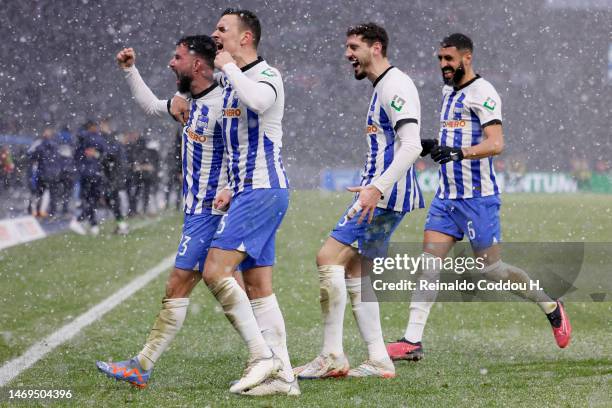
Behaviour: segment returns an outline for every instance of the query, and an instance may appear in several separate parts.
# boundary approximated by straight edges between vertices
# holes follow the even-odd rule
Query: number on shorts
[[[187,245],[191,238],[190,236],[183,235],[181,239],[181,241],[179,245],[179,255],[181,256],[185,255],[188,249]]]
[[[345,225],[348,221],[348,216],[345,215],[343,218],[343,220],[337,225],[341,227]]]
[[[468,237],[469,235],[470,240],[474,240],[476,236],[476,233],[474,229],[473,228],[473,220],[472,222],[471,220],[467,222]]]
[[[224,230],[226,226],[225,220],[228,215],[229,214],[224,214],[226,215],[223,215],[220,221],[220,226],[218,230],[216,232],[217,234],[221,234]]]

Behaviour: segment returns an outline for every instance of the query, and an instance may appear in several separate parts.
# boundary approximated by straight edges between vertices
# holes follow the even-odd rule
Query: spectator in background
[[[176,132],[174,143],[167,153],[166,158],[167,173],[168,175],[167,183],[165,191],[166,199],[166,205],[169,209],[171,207],[170,198],[174,190],[175,194],[174,202],[176,210],[180,209],[182,194],[182,163],[181,159],[182,139],[182,127],[179,127]]]
[[[160,161],[159,149],[160,145],[158,141],[154,140],[147,140],[145,143],[145,148],[138,160],[136,165],[136,169],[139,181],[137,185],[137,190],[136,195],[137,199],[142,199],[143,205],[143,214],[153,213],[155,211],[155,207],[151,208],[150,201],[151,195],[156,196],[158,183],[158,176]]]
[[[31,169],[37,169],[32,174],[36,174],[35,189],[35,199],[34,212],[36,216],[43,218],[56,215],[56,206],[59,200],[60,192],[60,179],[61,167],[59,151],[59,146],[55,137],[55,130],[50,127],[45,127],[40,138],[35,141],[29,148],[28,153]],[[49,191],[49,199],[48,212],[43,207],[42,199],[45,191]]]
[[[59,147],[59,157],[61,170],[59,179],[60,189],[60,198],[62,215],[70,214],[70,202],[72,198],[77,177],[77,171],[74,159],[74,150],[75,150],[73,137],[67,126],[65,126],[57,133],[57,140]]]
[[[15,168],[12,158],[11,153],[8,146],[0,146],[0,178],[1,186],[0,193],[8,193],[11,186],[11,178]]]
[[[117,223],[116,234],[126,235],[129,231],[128,225],[121,210],[120,191],[126,189],[126,175],[127,159],[124,147],[117,139],[116,133],[111,130],[110,119],[104,119],[100,124],[100,131],[105,140],[106,144],[105,154],[102,163],[104,171],[104,182],[103,195],[114,216]]]
[[[125,134],[124,143],[127,159],[126,189],[128,196],[129,205],[128,206],[128,217],[135,216],[138,212],[138,203],[136,195],[139,181],[140,173],[137,169],[141,155],[145,148],[145,144],[139,133],[136,131],[130,131]]]
[[[88,121],[79,133],[77,137],[77,145],[75,155],[75,160],[80,179],[82,208],[82,212],[78,219],[79,223],[85,220],[89,222],[90,232],[93,236],[99,234],[98,222],[96,216],[98,204],[101,197],[104,180],[104,175],[103,162],[106,151],[106,143],[100,132],[97,124],[92,121]]]

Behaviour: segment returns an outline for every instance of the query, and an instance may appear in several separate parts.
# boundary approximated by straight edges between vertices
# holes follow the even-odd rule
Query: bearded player
[[[493,166],[493,157],[501,153],[504,146],[500,97],[492,85],[486,80],[475,74],[472,65],[473,43],[467,36],[457,33],[447,37],[441,42],[438,57],[444,83],[442,105],[440,115],[441,127],[438,140],[423,140],[424,154],[430,153],[433,160],[440,164],[440,182],[439,189],[430,207],[425,226],[422,278],[434,283],[439,278],[441,261],[457,241],[467,235],[476,256],[485,259],[484,278],[493,281],[508,281],[529,284],[530,278],[524,271],[501,260],[499,243],[501,238],[499,214],[501,204],[499,187],[497,183]],[[437,292],[416,290],[413,294],[407,328],[403,338],[386,346],[389,354],[393,360],[420,360],[423,356],[422,337],[429,313]],[[570,341],[571,326],[561,303],[552,299],[541,290],[526,290],[516,294],[536,303],[546,315],[552,327],[553,334],[559,348],[566,348]]]
[[[188,113],[182,134],[182,157],[184,220],[182,235],[176,256],[175,265],[166,283],[166,293],[159,313],[142,350],[132,359],[115,363],[98,361],[96,365],[100,371],[115,379],[125,381],[143,389],[148,383],[154,365],[182,327],[187,311],[190,293],[201,279],[205,260],[213,237],[217,229],[223,213],[212,207],[215,197],[227,184],[227,170],[224,145],[221,130],[222,92],[213,76],[216,45],[210,36],[199,35],[181,38],[177,43],[174,55],[169,65],[177,77],[177,87],[179,92],[188,94],[190,100]],[[171,100],[159,100],[145,84],[135,66],[135,54],[133,49],[127,48],[117,53],[117,61],[124,72],[131,91],[137,102],[149,116],[169,117],[172,105]],[[174,100],[178,106],[180,99]]]
[[[301,380],[334,377],[395,377],[395,368],[386,351],[382,335],[378,303],[374,301],[363,302],[362,290],[371,291],[371,284],[367,275],[368,264],[375,257],[385,256],[391,235],[408,212],[424,206],[413,165],[421,153],[420,130],[420,103],[417,90],[410,77],[390,64],[387,57],[388,36],[384,28],[372,22],[351,27],[347,32],[345,56],[352,65],[357,81],[368,77],[374,88],[367,113],[365,132],[368,148],[360,186],[348,190],[358,193],[358,197],[347,209],[318,253],[317,262],[320,286],[320,301],[324,324],[323,346],[319,356],[309,363],[295,370]],[[369,359],[351,370],[342,345],[344,311],[347,300],[347,293],[362,337],[367,345]]]

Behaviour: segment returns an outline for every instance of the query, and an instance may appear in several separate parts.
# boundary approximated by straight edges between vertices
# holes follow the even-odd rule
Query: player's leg
[[[352,311],[360,332],[361,336],[366,344],[368,352],[368,359],[357,367],[348,372],[348,377],[372,377],[391,378],[395,377],[395,368],[386,350],[381,327],[379,305],[376,299],[367,271],[371,269],[371,260],[358,254],[352,258],[347,266],[345,284],[350,299]]]
[[[168,277],[165,296],[162,300],[162,307],[158,314],[144,346],[137,356],[129,360],[121,361],[117,363],[97,362],[98,369],[109,376],[121,380],[127,381],[139,387],[146,386],[151,374],[154,365],[173,340],[182,327],[184,322],[189,304],[189,297],[193,289],[201,279],[204,262],[207,256],[208,249],[221,217],[209,214],[185,215],[181,239],[178,246],[174,269]]]
[[[345,282],[345,267],[353,257],[357,255],[357,249],[337,240],[342,238],[329,236],[319,251],[316,258],[320,288],[320,305],[324,324],[323,331],[323,344],[321,352],[314,360],[293,370],[301,379],[311,379],[335,377],[343,377],[347,375],[349,370],[349,364],[344,354],[342,338],[343,334],[343,323],[347,298]],[[347,221],[342,217],[339,223],[340,227],[345,226]]]
[[[269,395],[274,394],[299,395],[300,391],[292,369],[287,347],[286,330],[283,316],[272,287],[272,266],[250,267],[244,262],[240,267],[246,269],[242,272],[245,290],[249,298],[254,315],[265,340],[272,351],[282,362],[282,367],[279,372],[277,378],[271,378],[244,393],[248,395]]]
[[[249,350],[249,362],[242,378],[230,387],[230,391],[234,393],[246,392],[277,372],[282,366],[281,360],[275,356],[263,337],[247,295],[232,275],[238,266],[247,256],[255,261],[259,260],[267,245],[271,242],[273,254],[274,235],[283,218],[288,206],[289,195],[287,190],[279,189],[258,189],[240,193],[234,198],[228,213],[223,218],[214,239],[205,265],[204,278],[211,291],[220,303],[227,317],[246,343]],[[273,255],[272,262],[252,266],[268,266],[273,264]],[[249,267],[243,269],[248,271]]]
[[[418,279],[434,282],[439,278],[442,261],[457,240],[462,240],[463,234],[451,216],[448,200],[443,200],[436,197],[432,202],[426,220],[423,242],[423,251],[421,255],[423,259],[421,274]],[[400,360],[419,361],[423,356],[422,339],[430,311],[435,301],[437,292],[429,290],[421,290],[417,288],[413,293],[409,309],[409,320],[404,335],[400,340],[386,345],[389,356],[394,360]]]

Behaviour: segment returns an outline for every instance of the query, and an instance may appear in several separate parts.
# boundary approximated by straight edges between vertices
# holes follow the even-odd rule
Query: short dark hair
[[[458,50],[463,51],[467,50],[473,53],[473,43],[471,39],[465,35],[460,33],[455,33],[446,37],[439,43],[442,48],[452,47],[456,47]]]
[[[346,33],[347,37],[354,35],[361,36],[363,41],[365,41],[370,47],[376,42],[380,42],[382,46],[382,53],[383,57],[386,57],[388,42],[388,35],[385,29],[373,22],[369,22],[356,25],[349,28]]]
[[[244,9],[232,8],[228,8],[223,11],[222,16],[229,15],[236,15],[240,20],[242,25],[247,29],[252,32],[253,35],[255,48],[258,46],[261,38],[261,25],[259,20],[257,16],[252,11]]]
[[[177,41],[176,45],[183,45],[196,54],[204,59],[207,64],[210,68],[214,69],[214,62],[217,50],[216,44],[210,36],[204,35],[196,35],[192,36],[187,36],[183,37]]]

